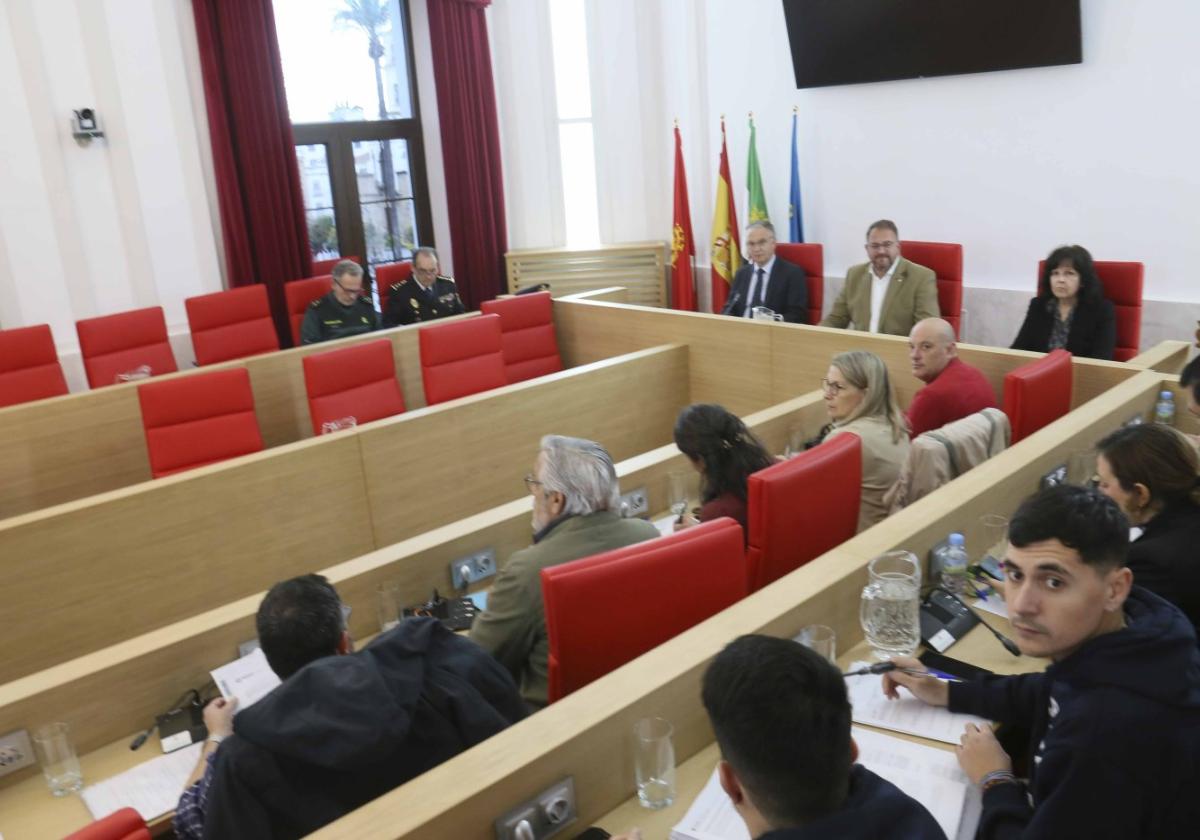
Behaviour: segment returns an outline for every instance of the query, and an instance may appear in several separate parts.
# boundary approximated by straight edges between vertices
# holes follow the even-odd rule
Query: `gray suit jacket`
[[[931,270],[900,257],[883,299],[879,328],[879,333],[907,336],[915,324],[924,318],[940,316],[938,301],[936,275]],[[850,327],[855,330],[868,331],[871,319],[871,276],[869,262],[851,267],[829,314],[821,320],[820,325],[839,328]]]

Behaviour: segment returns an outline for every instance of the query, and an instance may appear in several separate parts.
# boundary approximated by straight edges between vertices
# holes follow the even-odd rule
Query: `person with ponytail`
[[[1130,544],[1127,565],[1133,572],[1134,582],[1178,606],[1196,627],[1200,627],[1200,558],[1197,554],[1200,536],[1200,462],[1195,449],[1184,435],[1167,425],[1142,424],[1119,428],[1098,442],[1097,473],[1098,489],[1117,503],[1140,533]]]
[[[685,514],[675,526],[676,530],[723,516],[735,519],[747,532],[747,484],[749,475],[770,465],[775,461],[759,440],[749,431],[738,417],[717,404],[694,404],[682,409],[674,428],[674,439],[677,446],[700,474],[701,506],[695,515]]]

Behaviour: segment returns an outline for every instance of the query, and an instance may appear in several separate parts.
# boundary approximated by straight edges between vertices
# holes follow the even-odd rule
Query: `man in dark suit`
[[[388,327],[428,321],[465,312],[465,308],[457,293],[456,283],[452,277],[440,275],[437,253],[432,248],[418,248],[413,257],[413,274],[406,280],[392,285],[388,291],[387,302],[384,308],[384,326]]]
[[[764,306],[783,316],[784,320],[791,323],[807,323],[807,281],[802,268],[775,256],[776,240],[773,225],[767,221],[752,222],[747,228],[745,241],[750,262],[739,269],[735,275],[730,294],[721,314],[750,318],[756,306]]]

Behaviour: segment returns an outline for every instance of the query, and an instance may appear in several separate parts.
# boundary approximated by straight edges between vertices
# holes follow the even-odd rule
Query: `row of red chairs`
[[[545,292],[486,302],[481,316],[424,327],[418,334],[422,375],[427,404],[432,405],[562,370],[553,323],[551,295]],[[263,443],[255,412],[249,372],[243,367],[140,384],[138,391],[152,474],[156,478],[262,450]],[[340,428],[347,417],[358,425],[405,412],[403,395],[396,376],[393,343],[385,338],[307,355],[302,360],[313,433]]]

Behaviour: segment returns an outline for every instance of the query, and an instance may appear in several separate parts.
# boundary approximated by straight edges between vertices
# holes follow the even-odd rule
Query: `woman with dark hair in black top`
[[[1011,348],[1044,352],[1062,348],[1077,356],[1113,360],[1116,342],[1114,306],[1104,296],[1103,286],[1097,274],[1090,253],[1080,245],[1058,247],[1046,258],[1039,284],[1038,296],[1031,300],[1025,319]]]
[[[1127,564],[1134,574],[1133,582],[1176,604],[1196,626],[1200,628],[1200,558],[1197,554],[1200,539],[1200,461],[1194,448],[1183,434],[1168,426],[1156,424],[1125,426],[1107,436],[1098,443],[1097,473],[1100,491],[1114,500],[1142,532],[1130,543]]]

